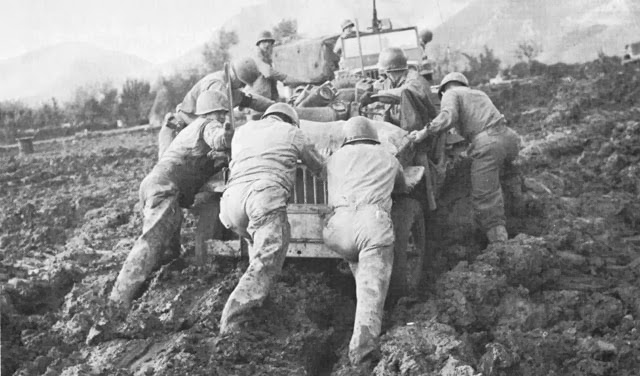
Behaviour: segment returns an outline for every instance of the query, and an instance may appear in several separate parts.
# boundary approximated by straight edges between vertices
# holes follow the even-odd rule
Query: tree
[[[223,69],[224,63],[230,60],[231,54],[230,56],[229,49],[238,43],[238,37],[235,31],[226,31],[222,29],[217,32],[212,41],[206,44],[203,53],[204,65],[206,72],[214,72]]]
[[[542,52],[542,48],[541,44],[532,40],[527,40],[519,43],[515,52],[515,56],[520,60],[525,60],[528,62],[530,62],[538,56]]]
[[[75,97],[71,104],[69,105],[70,117],[76,125],[82,126],[87,128],[111,126],[115,125],[117,118],[118,94],[118,90],[106,82],[105,84],[99,85],[81,87],[76,90]]]
[[[120,102],[118,105],[118,116],[127,124],[134,125],[146,122],[153,100],[153,96],[150,92],[150,84],[145,81],[130,79],[125,82],[121,90],[120,98]]]
[[[469,67],[464,73],[470,82],[471,85],[475,85],[487,82],[498,74],[500,70],[500,60],[494,55],[493,50],[484,45],[484,53],[480,53],[479,57],[475,57],[465,53],[462,54],[468,59]]]
[[[287,43],[294,40],[300,39],[298,32],[297,20],[293,19],[283,19],[273,28],[272,32],[277,45]]]
[[[202,75],[197,68],[193,67],[183,71],[183,72],[161,77],[156,85],[156,89],[154,94],[155,98],[151,107],[149,118],[153,124],[159,124],[162,120],[167,112],[173,111],[177,105],[181,102],[188,91],[192,88]]]

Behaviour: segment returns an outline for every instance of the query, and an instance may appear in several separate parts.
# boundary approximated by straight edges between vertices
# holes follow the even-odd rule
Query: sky
[[[137,55],[153,63],[160,63],[180,55],[211,37],[215,29],[222,25],[226,19],[238,13],[242,7],[262,2],[262,0],[59,0],[0,0],[2,7],[0,14],[0,33],[3,37],[0,46],[0,60],[20,55],[28,51],[64,42],[87,42],[106,49],[121,51]]]
[[[267,0],[50,0],[0,0],[0,34],[3,40],[0,44],[0,61],[40,48],[66,42],[85,42],[106,49],[134,54],[154,64],[161,64],[182,55],[208,40],[214,35],[215,30],[222,26],[227,19],[239,13],[243,7],[263,3]],[[449,13],[458,7],[454,6],[467,0],[424,0],[426,12],[417,12],[424,15],[425,21],[429,25],[441,18],[438,12]],[[300,19],[299,29],[303,32],[311,25],[322,23],[314,7],[327,6],[327,1],[300,0],[300,4],[310,11],[303,14],[312,20]],[[382,18],[386,7],[401,7],[404,0],[377,0],[378,6]],[[344,10],[356,5],[355,1],[344,0],[339,2]],[[326,21],[333,31],[336,15],[323,13],[332,19]],[[282,9],[284,18],[293,9]],[[357,3],[368,3],[368,1],[358,0]]]

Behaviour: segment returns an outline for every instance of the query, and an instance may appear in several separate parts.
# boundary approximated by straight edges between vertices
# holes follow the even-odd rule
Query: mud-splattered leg
[[[349,358],[352,364],[357,365],[369,354],[377,348],[377,340],[380,333],[385,300],[389,286],[393,262],[393,246],[368,248],[360,252],[358,262],[350,263],[356,282],[356,289],[357,303],[353,334],[349,346]]]
[[[239,330],[242,323],[246,318],[243,316],[253,308],[260,306],[267,296],[273,281],[282,268],[285,258],[290,236],[290,228],[285,211],[279,211],[270,215],[255,231],[253,235],[253,245],[250,249],[250,265],[231,294],[223,310],[220,327],[220,333],[225,334]]]
[[[175,234],[179,232],[181,224],[181,211],[176,196],[159,197],[155,196],[145,201],[144,214],[143,233],[136,241],[126,260],[118,276],[110,296],[110,300],[126,309],[130,307],[132,299],[138,292],[141,286],[157,266],[165,250],[175,242]]]

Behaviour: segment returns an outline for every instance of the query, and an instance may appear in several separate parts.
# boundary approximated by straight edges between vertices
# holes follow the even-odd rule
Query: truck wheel
[[[395,237],[394,252],[394,262],[389,290],[389,296],[394,300],[402,296],[416,292],[422,279],[425,256],[426,238],[425,222],[422,209],[420,204],[417,200],[409,198],[402,198],[394,201],[392,212],[392,218],[394,226]]]

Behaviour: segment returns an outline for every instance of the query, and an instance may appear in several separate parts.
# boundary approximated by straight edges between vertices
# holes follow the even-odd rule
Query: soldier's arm
[[[458,113],[458,97],[456,93],[452,91],[446,91],[442,97],[441,106],[441,110],[437,117],[424,127],[424,129],[420,131],[414,131],[411,133],[415,141],[419,142],[425,139],[429,134],[438,134],[446,131],[453,127],[458,121],[459,114]]]
[[[213,151],[226,151],[230,150],[231,146],[231,142],[233,135],[233,131],[229,124],[223,125],[215,121],[210,121],[205,127],[202,134],[203,140]]]
[[[388,94],[400,97],[404,90],[409,90],[419,97],[424,102],[429,102],[429,105],[433,106],[430,102],[427,91],[429,88],[427,84],[423,83],[416,79],[408,79],[404,84],[397,88],[387,89],[383,90],[379,90],[378,93],[383,94]]]
[[[441,105],[441,111],[435,119],[431,121],[431,125],[429,126],[428,131],[431,134],[436,134],[444,132],[453,127],[458,121],[459,114],[458,111],[458,95],[452,91],[448,91],[443,94]]]
[[[314,175],[321,177],[326,177],[326,160],[324,158],[301,130],[297,129],[296,135],[294,139],[295,146],[299,152],[300,158],[302,161]]]
[[[275,101],[257,94],[253,93],[245,93],[239,90],[236,90],[241,94],[241,99],[238,104],[239,106],[249,108],[259,112],[265,112],[268,107],[275,103]]]

